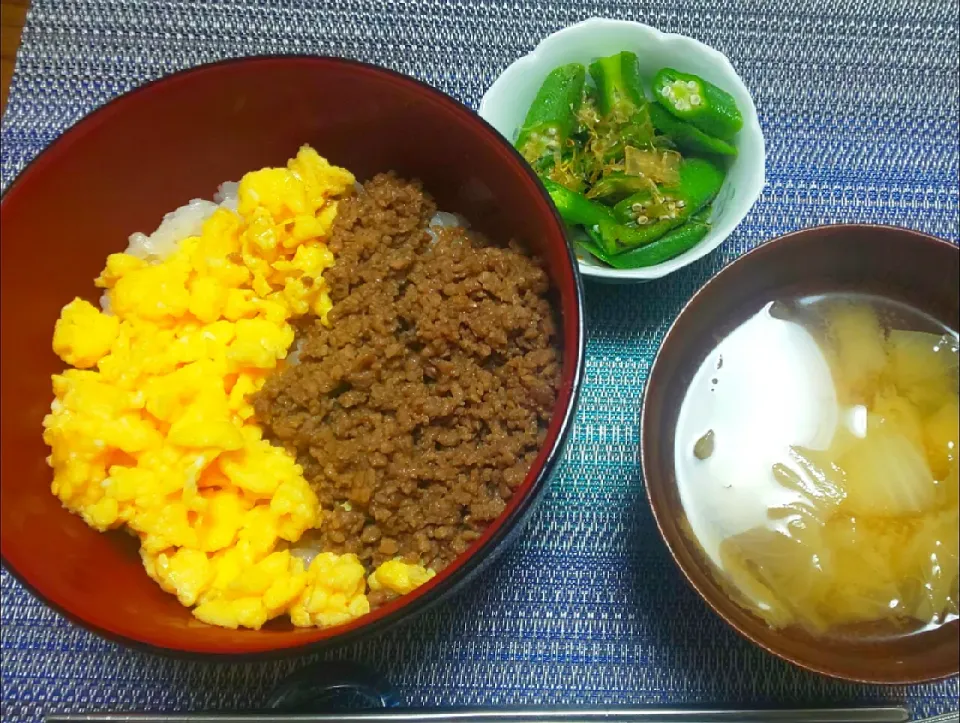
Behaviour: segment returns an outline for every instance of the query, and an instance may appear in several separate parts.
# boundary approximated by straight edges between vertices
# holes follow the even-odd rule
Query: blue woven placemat
[[[585,387],[571,445],[547,498],[519,543],[466,594],[401,629],[327,654],[371,664],[393,680],[411,705],[634,704],[808,705],[906,702],[918,716],[958,709],[958,680],[898,689],[843,684],[794,669],[742,640],[711,613],[680,577],[656,532],[637,467],[637,410],[645,379],[661,335],[693,291],[726,262],[768,238],[809,225],[836,221],[881,222],[911,227],[956,241],[960,232],[958,217],[958,7],[949,0],[720,0],[612,2],[593,0],[421,0],[328,0],[324,2],[252,0],[33,0],[2,131],[2,180],[4,188],[30,159],[69,125],[115,95],[174,70],[232,56],[272,53],[317,53],[359,58],[415,75],[474,106],[499,72],[547,34],[588,16],[626,17],[698,38],[728,55],[753,92],[768,144],[768,184],[756,208],[721,250],[669,279],[639,287],[587,286],[589,340]],[[130,652],[73,627],[34,599],[6,573],[2,573],[2,720],[38,720],[43,713],[103,710],[183,711],[256,708],[280,679],[309,659],[244,665],[186,663]]]

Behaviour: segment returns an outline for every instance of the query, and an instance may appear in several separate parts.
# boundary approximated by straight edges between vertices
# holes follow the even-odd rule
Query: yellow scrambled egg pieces
[[[99,531],[125,526],[140,537],[142,559],[148,574],[204,621],[221,626],[260,628],[267,620],[287,612],[295,625],[335,625],[369,612],[362,564],[352,555],[319,554],[307,568],[285,548],[322,522],[318,501],[292,456],[263,440],[248,399],[277,367],[295,339],[290,318],[311,312],[325,321],[331,304],[321,273],[335,262],[325,242],[337,212],[337,198],[351,190],[355,179],[305,145],[286,168],[269,168],[245,174],[238,187],[238,213],[222,208],[208,217],[199,236],[184,238],[170,256],[151,262],[126,253],[110,255],[97,283],[108,294],[110,313],[105,313],[79,298],[65,306],[54,330],[53,349],[71,368],[53,377],[54,402],[43,424],[54,474],[52,489],[65,506]],[[411,565],[406,578],[421,579],[427,571]]]
[[[378,569],[368,577],[368,582],[371,590],[378,590],[387,589],[399,595],[407,594],[435,576],[436,572],[418,565],[413,565],[397,560],[383,562]]]

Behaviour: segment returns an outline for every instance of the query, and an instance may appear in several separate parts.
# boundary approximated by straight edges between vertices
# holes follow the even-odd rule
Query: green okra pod
[[[671,68],[664,68],[656,73],[653,82],[653,91],[659,103],[674,116],[693,125],[708,134],[724,140],[731,140],[742,127],[744,120],[733,96],[715,85],[695,75],[680,72]]]
[[[628,50],[596,60],[589,65],[589,72],[596,85],[598,107],[601,113],[606,114],[621,112],[628,118],[637,110],[643,108],[647,103],[642,87],[637,56]]]
[[[586,73],[585,67],[577,62],[556,68],[548,74],[529,109],[516,141],[515,146],[529,163],[537,167],[544,165],[549,166],[558,153],[563,153],[571,136],[578,127],[577,114],[582,99]]]
[[[733,144],[705,133],[694,125],[677,118],[663,108],[656,104],[652,104],[649,108],[650,118],[657,131],[670,138],[680,150],[695,153],[710,154],[733,157],[737,155],[737,149]]]
[[[664,216],[681,218],[681,223],[713,200],[719,192],[724,180],[724,171],[708,160],[699,158],[687,158],[680,164],[679,173],[680,179],[677,185],[659,187],[659,198],[649,190],[644,190],[632,195],[614,205],[614,215],[620,223],[638,223],[641,227],[645,223],[661,220]]]
[[[691,219],[686,223],[666,233],[658,239],[648,244],[605,259],[613,268],[624,269],[645,267],[658,264],[675,257],[688,250],[704,239],[710,231],[710,225],[704,222]]]
[[[667,232],[658,239],[640,247],[617,254],[608,254],[604,249],[602,238],[598,232],[588,233],[590,240],[581,242],[583,249],[614,268],[623,269],[639,268],[654,265],[670,259],[688,250],[705,238],[711,228],[707,221],[711,209],[707,207],[696,214],[684,224]]]
[[[686,218],[675,217],[656,221],[642,226],[630,226],[614,222],[605,222],[598,225],[599,241],[604,252],[611,257],[624,252],[653,242],[674,228],[683,224]]]
[[[562,218],[569,225],[582,226],[590,230],[603,224],[617,224],[612,212],[608,207],[588,199],[582,195],[548,179],[541,179]]]
[[[622,158],[625,145],[631,145],[639,148],[652,147],[655,133],[648,113],[649,103],[643,92],[637,57],[634,53],[625,51],[593,61],[589,69],[595,85],[585,106],[587,112],[581,121],[588,138],[586,146],[587,165],[585,169],[588,178],[593,181],[602,174],[605,166]]]

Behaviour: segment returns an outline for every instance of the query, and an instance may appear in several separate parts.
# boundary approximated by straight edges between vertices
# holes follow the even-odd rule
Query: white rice
[[[457,214],[442,211],[438,211],[431,218],[428,225],[427,232],[435,242],[437,239],[437,229],[462,227],[460,228],[469,229],[469,223],[467,219]]]
[[[238,205],[238,182],[227,181],[221,184],[214,196],[214,201],[195,199],[173,211],[166,214],[157,229],[149,235],[137,231],[129,236],[126,253],[153,263],[160,262],[176,250],[180,242],[189,237],[199,235],[206,220],[220,207],[236,213]],[[100,298],[100,306],[104,313],[112,314],[108,293],[104,292]]]
[[[301,541],[292,545],[289,549],[291,556],[298,558],[303,562],[304,568],[309,567],[315,557],[322,552],[318,542],[311,540],[307,541]]]
[[[133,233],[129,238],[129,243],[126,253],[153,262],[162,260],[175,251],[178,245],[183,239],[200,234],[204,223],[218,208],[224,208],[233,212],[237,211],[237,182],[226,182],[220,185],[213,201],[200,199],[193,199],[187,204],[165,215],[158,228],[149,235],[139,232]]]
[[[220,185],[217,192],[214,196],[214,200],[222,207],[237,213],[238,203],[238,192],[239,182],[227,181]]]
[[[454,227],[461,227],[465,229],[470,227],[468,220],[458,214],[440,211],[437,211],[431,219],[428,226],[435,227],[447,228]]]
[[[298,338],[293,348],[288,353],[285,358],[286,363],[293,365],[299,364],[301,351],[302,353],[303,340],[302,338]]]

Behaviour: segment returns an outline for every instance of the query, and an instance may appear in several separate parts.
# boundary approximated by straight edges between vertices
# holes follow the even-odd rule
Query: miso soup
[[[677,481],[689,531],[725,588],[743,605],[775,628],[797,625],[822,634],[901,634],[944,624],[958,617],[958,534],[958,456],[960,416],[957,333],[910,307],[868,295],[828,294],[812,297],[773,300],[722,340],[704,360],[687,390],[679,415],[675,446]]]

